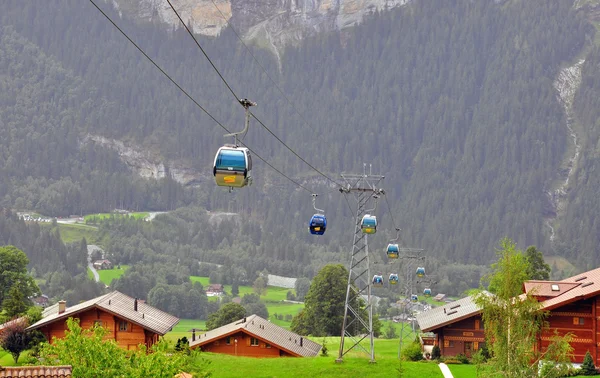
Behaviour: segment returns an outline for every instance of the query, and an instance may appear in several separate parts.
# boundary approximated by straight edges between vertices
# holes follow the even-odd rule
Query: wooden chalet
[[[122,349],[136,350],[141,343],[150,348],[158,339],[169,331],[179,322],[178,318],[119,292],[115,291],[110,293],[67,308],[65,301],[61,301],[56,305],[46,308],[42,314],[43,318],[26,329],[30,330],[39,329],[50,343],[56,338],[63,338],[67,329],[66,320],[70,318],[78,318],[82,328],[88,329],[97,324],[106,328],[110,331],[104,338],[115,340]]]
[[[206,295],[209,296],[219,296],[224,294],[223,284],[211,284],[207,287],[206,291]]]
[[[98,270],[112,269],[112,263],[108,260],[104,259],[102,260],[98,260],[93,263],[94,268]]]
[[[600,267],[593,270],[570,277],[560,281],[527,281],[523,284],[525,293],[529,293],[538,299],[542,305],[542,309],[549,312],[547,329],[543,331],[538,341],[538,348],[545,350],[549,344],[551,336],[556,332],[561,335],[571,332],[574,336],[571,345],[574,349],[573,363],[582,363],[587,350],[591,353],[596,366],[600,365]]]
[[[318,355],[322,346],[295,333],[278,326],[256,315],[252,315],[207,332],[197,335],[193,332],[190,344],[191,349],[200,348],[205,352],[221,353],[238,356],[261,357],[312,357]]]
[[[485,341],[484,330],[481,313],[481,309],[474,303],[472,295],[470,296],[418,314],[416,318],[422,332],[429,332],[430,336],[421,336],[421,341],[424,353],[431,353],[431,349],[435,344],[440,347],[441,355],[448,357],[463,354],[469,357],[484,345]]]

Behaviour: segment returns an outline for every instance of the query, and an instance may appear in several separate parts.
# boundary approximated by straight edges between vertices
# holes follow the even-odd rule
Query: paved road
[[[446,364],[444,363],[440,363],[438,366],[440,367],[441,371],[444,376],[444,378],[453,378],[453,376],[450,370]]]
[[[94,276],[96,282],[99,282],[99,275],[95,268],[94,267],[91,260],[92,255],[96,250],[100,250],[104,255],[104,252],[99,246],[95,245],[89,245],[87,246],[88,258],[88,266],[92,272]]]

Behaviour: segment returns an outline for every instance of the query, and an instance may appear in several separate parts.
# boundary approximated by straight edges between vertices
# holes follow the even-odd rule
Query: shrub
[[[470,362],[466,355],[465,355],[461,353],[461,354],[456,355],[455,358],[461,362],[461,363],[465,364],[469,364]]]
[[[447,359],[443,362],[446,364],[462,364],[462,362],[456,359]]]
[[[587,351],[582,364],[580,374],[583,375],[596,375],[597,373],[592,357],[589,351]]]
[[[420,343],[416,343],[414,342],[410,344],[402,351],[402,355],[405,360],[414,361],[419,361],[423,359],[423,354],[422,352]]]
[[[432,350],[431,358],[435,360],[439,360],[441,356],[441,351],[439,346],[437,345],[435,345]]]
[[[326,345],[326,339],[324,338],[322,342],[321,354],[323,357],[327,357],[328,355],[328,349]]]

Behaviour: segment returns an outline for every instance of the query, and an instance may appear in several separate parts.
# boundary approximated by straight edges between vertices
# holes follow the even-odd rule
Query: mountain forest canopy
[[[565,114],[552,83],[561,67],[571,63],[593,37],[594,29],[569,1],[456,1],[418,2],[374,15],[358,26],[335,33],[320,35],[286,48],[279,58],[252,46],[256,55],[308,121],[310,126],[290,107],[228,28],[216,38],[197,36],[213,61],[237,92],[259,104],[252,112],[297,152],[330,177],[338,178],[340,172],[362,172],[364,162],[372,164],[373,171],[386,177],[383,183],[397,226],[404,228],[403,245],[425,248],[430,271],[443,270],[445,286],[455,290],[478,286],[481,268],[493,260],[496,240],[508,235],[520,245],[535,245],[584,265],[599,265],[595,249],[600,239],[595,214],[600,213],[593,172],[596,164],[599,78],[598,49],[592,51],[583,67],[583,85],[575,101],[575,114],[587,135],[580,170],[560,226],[555,251],[544,218],[551,212],[546,194],[556,179],[569,145]],[[169,210],[189,206],[161,219],[162,228],[139,221],[120,220],[102,225],[111,236],[105,248],[125,263],[143,260],[143,265],[130,269],[120,281],[135,273],[148,281],[146,293],[157,285],[185,285],[176,275],[166,282],[151,282],[142,273],[154,265],[183,260],[196,267],[197,259],[243,269],[249,280],[265,267],[274,274],[312,277],[326,262],[346,263],[354,214],[340,193],[253,122],[244,142],[284,172],[317,193],[328,218],[327,234],[318,238],[308,235],[307,222],[313,212],[310,196],[255,158],[253,185],[230,194],[212,181],[212,160],[217,148],[227,141],[221,129],[177,90],[87,2],[64,0],[57,2],[4,1],[0,20],[0,178],[0,207],[30,209],[55,217],[116,209]],[[183,29],[167,31],[155,24],[134,21],[102,1],[100,5],[126,32],[218,119],[232,129],[242,129],[243,112]],[[121,141],[172,163],[194,167],[200,178],[186,187],[167,172],[166,178],[141,178],[112,150],[92,141],[97,137]],[[385,243],[396,235],[385,205],[379,207],[380,233],[371,241],[375,264],[385,265]],[[59,270],[82,273],[83,250],[55,243],[53,249],[77,254],[76,262],[64,261]],[[52,244],[52,232],[29,226],[46,245]],[[238,211],[240,219],[212,219],[220,211]],[[28,254],[32,264],[42,270],[49,269],[39,259]],[[461,269],[447,262],[464,264]]]

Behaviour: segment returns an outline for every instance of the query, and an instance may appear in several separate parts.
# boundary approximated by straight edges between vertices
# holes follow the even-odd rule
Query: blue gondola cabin
[[[367,214],[363,216],[361,223],[361,228],[364,234],[374,234],[376,233],[377,223],[376,216],[372,216],[368,214]]]
[[[418,267],[416,271],[416,275],[419,277],[424,277],[425,275],[425,268],[423,267]]]
[[[383,285],[383,277],[380,275],[374,275],[372,283],[373,283],[373,286],[378,287],[382,287]]]
[[[397,259],[399,255],[399,248],[398,244],[388,244],[387,249],[387,257],[390,259]]]
[[[389,277],[389,283],[393,285],[398,284],[399,280],[399,278],[397,274],[393,273],[391,273]]]
[[[411,301],[414,302],[418,302],[418,296],[413,294],[412,296],[411,294]]]
[[[326,229],[327,223],[325,215],[319,214],[314,214],[311,218],[309,222],[309,232],[314,235],[322,235],[325,233]]]
[[[425,288],[423,292],[424,296],[427,297],[431,297],[431,294],[432,292],[430,288]]]

